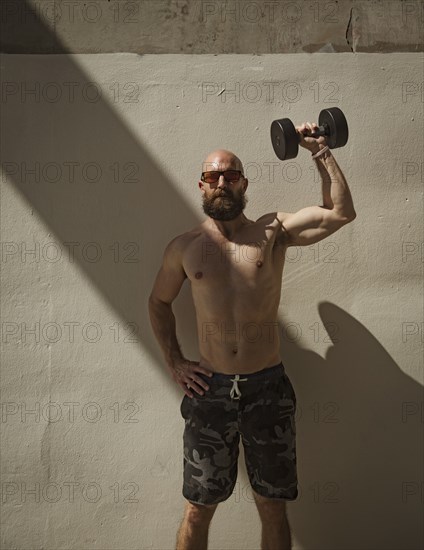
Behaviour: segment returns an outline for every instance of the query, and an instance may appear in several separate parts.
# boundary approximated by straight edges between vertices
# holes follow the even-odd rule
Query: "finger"
[[[191,398],[193,397],[193,395],[188,389],[187,384],[182,384],[181,386],[185,394],[186,395]]]
[[[210,377],[212,377],[214,373],[204,368],[200,367],[201,368],[196,368],[196,371],[199,372],[200,372]]]
[[[310,123],[308,122],[304,124],[304,128],[302,132],[302,133],[305,137],[309,137],[309,135],[312,131],[312,127]]]
[[[313,134],[318,131],[318,127],[319,128],[317,124],[316,123],[312,123],[311,128],[311,134]]]
[[[206,390],[210,389],[209,388],[208,384],[200,377],[194,374],[192,376],[192,381],[196,382],[200,386]],[[197,390],[197,388],[192,388]]]
[[[193,380],[191,383],[188,383],[189,387],[198,394],[201,395],[205,394],[204,393],[203,389],[198,387],[194,382]]]

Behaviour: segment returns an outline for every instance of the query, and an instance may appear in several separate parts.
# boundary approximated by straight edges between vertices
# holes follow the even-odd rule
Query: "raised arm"
[[[323,205],[306,207],[294,213],[278,212],[278,217],[288,236],[288,246],[304,246],[313,244],[327,237],[339,229],[344,225],[354,220],[356,216],[350,191],[344,176],[332,153],[328,150],[314,159],[320,173],[322,181]],[[325,148],[326,142],[324,137],[315,138],[304,136],[304,132],[310,132],[318,128],[316,124],[306,123],[296,128],[301,137],[300,145],[314,154]]]

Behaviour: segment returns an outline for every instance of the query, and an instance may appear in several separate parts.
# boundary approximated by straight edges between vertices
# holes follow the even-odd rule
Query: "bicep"
[[[349,221],[339,215],[333,210],[318,206],[311,206],[302,209],[295,213],[279,213],[278,216],[281,220],[283,228],[287,234],[288,240],[288,246],[304,246],[316,243],[332,234]]]
[[[170,304],[177,296],[187,276],[182,265],[182,255],[181,248],[175,239],[169,243],[164,252],[162,264],[157,275],[150,295],[150,299],[159,301]]]

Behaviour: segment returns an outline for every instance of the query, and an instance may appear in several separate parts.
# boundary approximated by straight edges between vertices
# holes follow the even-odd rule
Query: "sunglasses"
[[[221,175],[224,175],[225,180],[229,182],[233,183],[238,181],[242,175],[241,171],[237,170],[228,170],[224,171],[209,171],[201,173],[201,180],[207,183],[216,183],[219,179]]]

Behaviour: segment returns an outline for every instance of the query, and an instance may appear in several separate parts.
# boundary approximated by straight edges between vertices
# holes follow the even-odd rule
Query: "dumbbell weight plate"
[[[298,155],[299,137],[293,124],[290,119],[286,118],[272,121],[271,128],[271,139],[275,154],[281,160],[285,160],[294,158]]]
[[[319,115],[319,126],[328,125],[329,131],[327,136],[326,134],[326,141],[330,149],[342,147],[347,143],[348,137],[348,127],[346,119],[342,111],[338,107],[333,107],[321,111]]]

